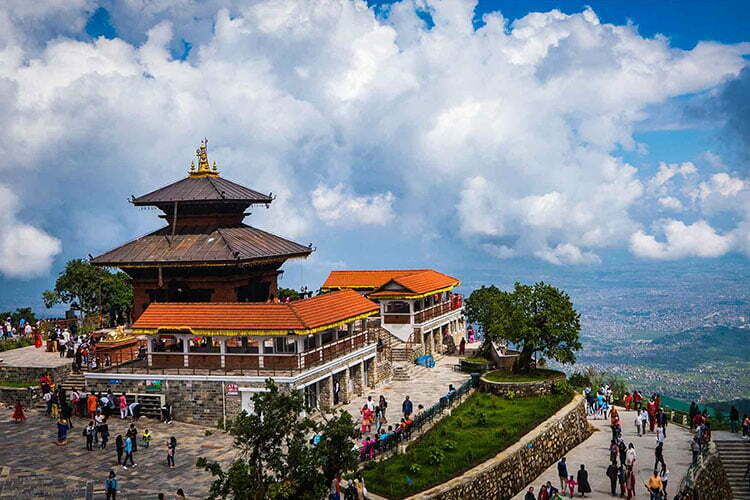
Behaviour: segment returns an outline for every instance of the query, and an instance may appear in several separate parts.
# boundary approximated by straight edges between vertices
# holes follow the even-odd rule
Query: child
[[[21,402],[19,401],[18,401],[15,406],[14,412],[12,417],[16,424],[25,421],[26,419],[24,412],[24,408]]]
[[[151,438],[151,434],[148,428],[146,428],[143,433],[143,438],[144,448],[148,449],[149,447],[150,442]]]
[[[93,441],[95,430],[94,422],[90,421],[83,431],[86,438],[86,447],[87,451],[93,451]]]
[[[567,479],[566,484],[568,488],[570,493],[570,497],[573,498],[574,496],[575,487],[576,487],[578,483],[576,481],[572,475],[570,475],[568,481]]]

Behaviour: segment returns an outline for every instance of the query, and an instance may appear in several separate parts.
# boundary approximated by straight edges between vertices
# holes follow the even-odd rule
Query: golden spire
[[[198,159],[198,165],[196,170],[194,161],[191,164],[190,177],[214,177],[218,176],[218,170],[216,166],[216,162],[213,163],[213,168],[210,166],[207,155],[207,148],[208,140],[204,139],[200,144],[199,148],[196,151],[196,155]]]

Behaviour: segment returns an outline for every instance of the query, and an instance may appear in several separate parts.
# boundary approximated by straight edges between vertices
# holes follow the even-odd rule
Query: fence
[[[442,418],[447,410],[461,403],[464,398],[475,386],[475,381],[471,378],[451,394],[441,397],[439,402],[415,416],[413,423],[404,429],[388,434],[382,439],[378,438],[360,446],[359,455],[360,462],[367,462],[394,450],[398,445],[409,441],[414,434],[419,435],[425,427]]]

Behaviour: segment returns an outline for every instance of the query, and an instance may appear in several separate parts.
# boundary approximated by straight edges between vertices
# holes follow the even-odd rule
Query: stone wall
[[[39,378],[44,374],[49,373],[55,383],[62,382],[72,369],[72,362],[69,364],[53,368],[45,367],[30,367],[0,366],[0,385],[3,380],[8,381],[21,383],[26,382],[38,383]]]
[[[216,426],[223,418],[225,404],[227,417],[233,417],[239,413],[241,406],[241,396],[226,394],[222,403],[222,382],[212,381],[168,380],[162,380],[162,390],[152,394],[163,394],[168,404],[173,406],[173,416],[176,420],[210,426]],[[96,392],[105,392],[110,389],[116,394],[124,392],[145,394],[151,392],[146,390],[146,380],[158,380],[156,374],[139,380],[117,379],[117,374],[112,374],[112,380],[100,379],[87,379],[86,385],[88,390]],[[254,385],[244,382],[236,384],[246,387]],[[225,392],[229,383],[224,382]],[[113,380],[119,380],[115,383],[109,383]],[[258,388],[264,384],[257,384]]]
[[[549,379],[537,382],[493,382],[488,380],[483,376],[480,380],[480,390],[483,392],[488,392],[505,397],[511,396],[514,397],[529,397],[550,394],[554,383],[560,380],[565,380],[566,376],[561,373],[559,377]]]
[[[586,419],[585,400],[581,395],[576,395],[574,400],[545,422],[524,436],[516,443],[489,460],[469,470],[458,477],[409,498],[426,499],[452,500],[494,498],[511,498],[565,454],[590,436],[591,429]]]
[[[31,388],[0,387],[0,402],[9,406],[13,406],[17,401],[21,401],[24,406],[28,408],[34,405],[41,397],[41,390],[38,385]]]
[[[685,489],[686,498],[693,498],[703,500],[728,500],[733,498],[732,492],[726,472],[720,460],[717,449],[716,444],[712,441],[709,445],[709,451],[702,461],[699,467],[690,470],[688,474],[690,480],[685,482],[693,485]]]

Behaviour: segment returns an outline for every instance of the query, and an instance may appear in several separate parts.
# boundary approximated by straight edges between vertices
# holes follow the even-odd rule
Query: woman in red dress
[[[17,424],[26,420],[26,417],[24,413],[24,408],[21,402],[19,401],[18,401],[15,406],[14,412],[12,417]]]
[[[43,343],[42,342],[42,335],[38,332],[37,331],[34,335],[35,343],[35,347],[37,348],[41,348]]]

